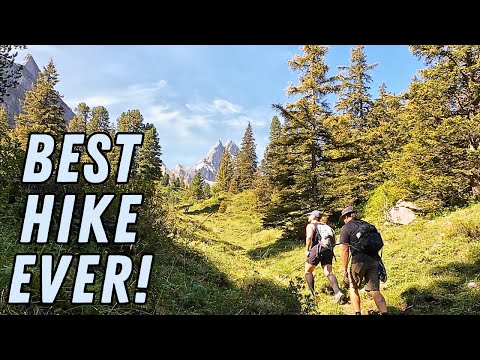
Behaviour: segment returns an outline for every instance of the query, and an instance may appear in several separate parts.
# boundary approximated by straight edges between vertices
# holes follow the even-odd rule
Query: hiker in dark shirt
[[[363,253],[349,246],[352,238],[357,233],[359,226],[355,209],[351,206],[348,206],[342,211],[341,216],[345,224],[341,229],[340,235],[341,253],[341,258],[344,282],[350,287],[350,298],[356,315],[361,315],[361,308],[359,292],[363,280],[365,285],[365,289],[372,297],[382,315],[387,313],[386,301],[380,291],[380,284],[378,272],[379,262],[380,258],[378,254],[369,254]],[[351,261],[349,267],[349,258],[350,250],[352,253]]]

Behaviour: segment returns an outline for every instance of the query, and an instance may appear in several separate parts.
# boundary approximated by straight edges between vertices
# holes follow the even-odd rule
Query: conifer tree
[[[369,114],[373,103],[369,91],[369,84],[373,78],[367,73],[378,64],[368,65],[363,45],[357,45],[351,50],[350,65],[338,67],[343,71],[337,76],[340,81],[337,90],[340,97],[335,107],[340,114],[328,118],[327,126],[332,136],[332,146],[325,150],[325,156],[329,158],[328,169],[329,176],[325,184],[327,202],[334,208],[340,208],[349,204],[358,205],[367,198],[369,192],[379,184],[372,181],[372,170],[368,165],[372,165],[377,168],[380,164],[373,164],[368,157],[369,151],[367,140],[373,126],[369,122]]]
[[[75,109],[75,115],[68,124],[67,128],[68,132],[77,132],[86,133],[87,125],[90,119],[90,108],[83,102],[78,104],[78,105]]]
[[[238,156],[238,159],[236,175],[238,178],[238,193],[253,188],[253,181],[258,163],[257,159],[256,150],[255,140],[253,134],[252,128],[250,122],[249,122],[246,129],[242,142]]]
[[[163,175],[161,185],[162,183],[162,186],[166,187],[170,185],[170,178],[169,174],[165,172]]]
[[[368,92],[370,88],[368,84],[372,81],[372,77],[367,73],[377,66],[377,63],[368,65],[366,56],[363,45],[357,45],[351,51],[350,66],[342,66],[338,67],[344,72],[339,75],[340,82],[339,87],[339,100],[336,104],[336,109],[341,115],[350,115],[352,123],[352,129],[361,129],[367,126],[368,115],[372,104],[371,96]]]
[[[233,171],[232,166],[231,158],[229,153],[226,147],[223,151],[219,167],[215,179],[216,185],[219,191],[227,192],[229,189]]]
[[[15,64],[15,59],[18,54],[19,53],[13,50],[20,49],[24,49],[27,47],[24,45],[0,45],[0,105],[4,102],[6,95],[8,89],[14,87],[18,84],[18,80],[21,75],[22,66]]]
[[[408,96],[407,112],[409,124],[413,124],[409,142],[402,148],[403,152],[392,161],[389,168],[395,175],[398,186],[408,190],[410,199],[419,201],[424,207],[432,209],[466,201],[469,196],[480,197],[480,112],[480,79],[478,70],[480,66],[480,45],[419,45],[410,47],[415,56],[424,60],[427,67],[420,71],[421,78],[412,82]]]
[[[162,176],[161,165],[162,163],[160,159],[161,153],[161,148],[158,134],[154,125],[148,123],[143,127],[144,137],[143,144],[138,151],[135,164],[135,172],[139,178],[146,181],[151,180],[158,180]]]
[[[173,185],[175,189],[180,189],[182,188],[182,184],[181,184],[182,182],[178,176],[177,178],[174,174],[173,178],[174,177],[173,181]]]
[[[105,132],[109,133],[111,130],[109,119],[109,112],[105,107],[101,106],[97,106],[92,109],[91,115],[91,119],[87,125],[87,134],[89,135],[96,132]]]
[[[328,75],[328,67],[324,58],[328,50],[328,46],[310,45],[301,47],[302,55],[296,55],[289,61],[289,65],[292,70],[299,72],[299,83],[295,85],[291,84],[287,90],[288,96],[295,96],[297,100],[284,106],[278,105],[273,105],[284,118],[284,125],[278,140],[278,147],[272,160],[276,171],[270,178],[275,192],[272,196],[272,201],[265,215],[264,224],[282,225],[284,229],[299,233],[304,224],[303,219],[300,215],[312,208],[324,207],[325,203],[323,193],[325,168],[323,152],[322,148],[330,142],[330,136],[325,127],[325,122],[332,113],[326,97],[335,91],[335,79]]]
[[[201,172],[196,171],[188,190],[189,190],[190,197],[196,200],[199,200],[203,198],[204,190],[203,185],[204,187],[204,181],[200,173]]]
[[[274,116],[271,121],[270,130],[269,142],[265,150],[264,155],[257,170],[254,184],[257,207],[257,211],[264,212],[270,202],[270,201],[274,188],[270,180],[275,176],[274,174],[277,170],[274,165],[275,158],[280,150],[278,144],[278,140],[280,136],[282,128],[281,123],[277,116]]]
[[[55,138],[57,144],[60,144],[62,137],[65,132],[66,128],[64,117],[64,110],[59,102],[61,97],[55,87],[58,82],[58,74],[52,59],[39,74],[38,78],[32,90],[26,91],[25,98],[22,103],[23,112],[16,117],[16,126],[15,135],[22,148],[25,150],[28,138],[28,134],[32,132],[49,133]]]
[[[117,132],[142,132],[143,122],[144,118],[143,117],[139,110],[128,110],[127,112],[123,112],[120,116],[117,121]]]

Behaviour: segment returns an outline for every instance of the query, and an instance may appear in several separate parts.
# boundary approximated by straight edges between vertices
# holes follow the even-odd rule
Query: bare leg
[[[359,294],[358,289],[355,289],[351,284],[350,289],[350,299],[353,306],[355,312],[359,312],[361,311],[360,304],[360,298]]]
[[[331,264],[327,264],[323,269],[325,274],[333,289],[334,294],[337,294],[339,291],[339,287],[338,282],[336,277],[333,273]]]
[[[381,313],[386,313],[387,311],[387,309],[385,299],[381,293],[379,292],[381,291],[369,291],[370,295],[371,295],[375,302],[377,307]]]

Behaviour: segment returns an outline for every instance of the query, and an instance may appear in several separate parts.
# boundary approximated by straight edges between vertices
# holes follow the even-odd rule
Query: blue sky
[[[58,70],[60,82],[56,87],[64,97],[64,101],[74,110],[79,102],[85,102],[91,107],[103,104],[109,111],[111,121],[115,121],[122,112],[131,109],[139,109],[147,122],[153,123],[158,131],[162,148],[162,159],[169,169],[178,163],[188,166],[194,166],[219,139],[224,143],[230,138],[240,146],[247,123],[251,122],[257,146],[257,152],[260,160],[267,142],[271,118],[277,113],[270,106],[275,103],[285,104],[289,100],[284,91],[290,82],[296,83],[299,75],[290,71],[287,61],[300,52],[300,45],[276,46],[271,45],[205,46],[194,45],[186,46],[134,45],[130,46],[72,45],[32,45],[18,55],[17,60],[21,61],[27,52],[32,54],[41,69],[52,58]],[[399,93],[407,90],[412,77],[424,65],[412,56],[407,46],[391,45],[367,45],[365,49],[369,63],[380,63],[369,73],[373,76],[372,95],[376,96],[379,85],[385,81],[390,92]],[[333,45],[325,58],[332,75],[337,72],[337,66],[348,65],[351,46]]]

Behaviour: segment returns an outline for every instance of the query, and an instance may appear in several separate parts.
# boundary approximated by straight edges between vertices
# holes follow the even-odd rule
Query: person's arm
[[[312,245],[313,240],[314,228],[313,224],[308,224],[306,230],[306,254],[308,257],[308,254]]]
[[[343,273],[345,273],[347,270],[349,258],[349,241],[348,234],[345,227],[342,227],[340,234],[340,236],[339,243],[342,244],[341,249],[341,260]]]
[[[349,246],[346,244],[342,244],[341,255],[341,260],[343,273],[345,273],[347,271],[349,256]]]

